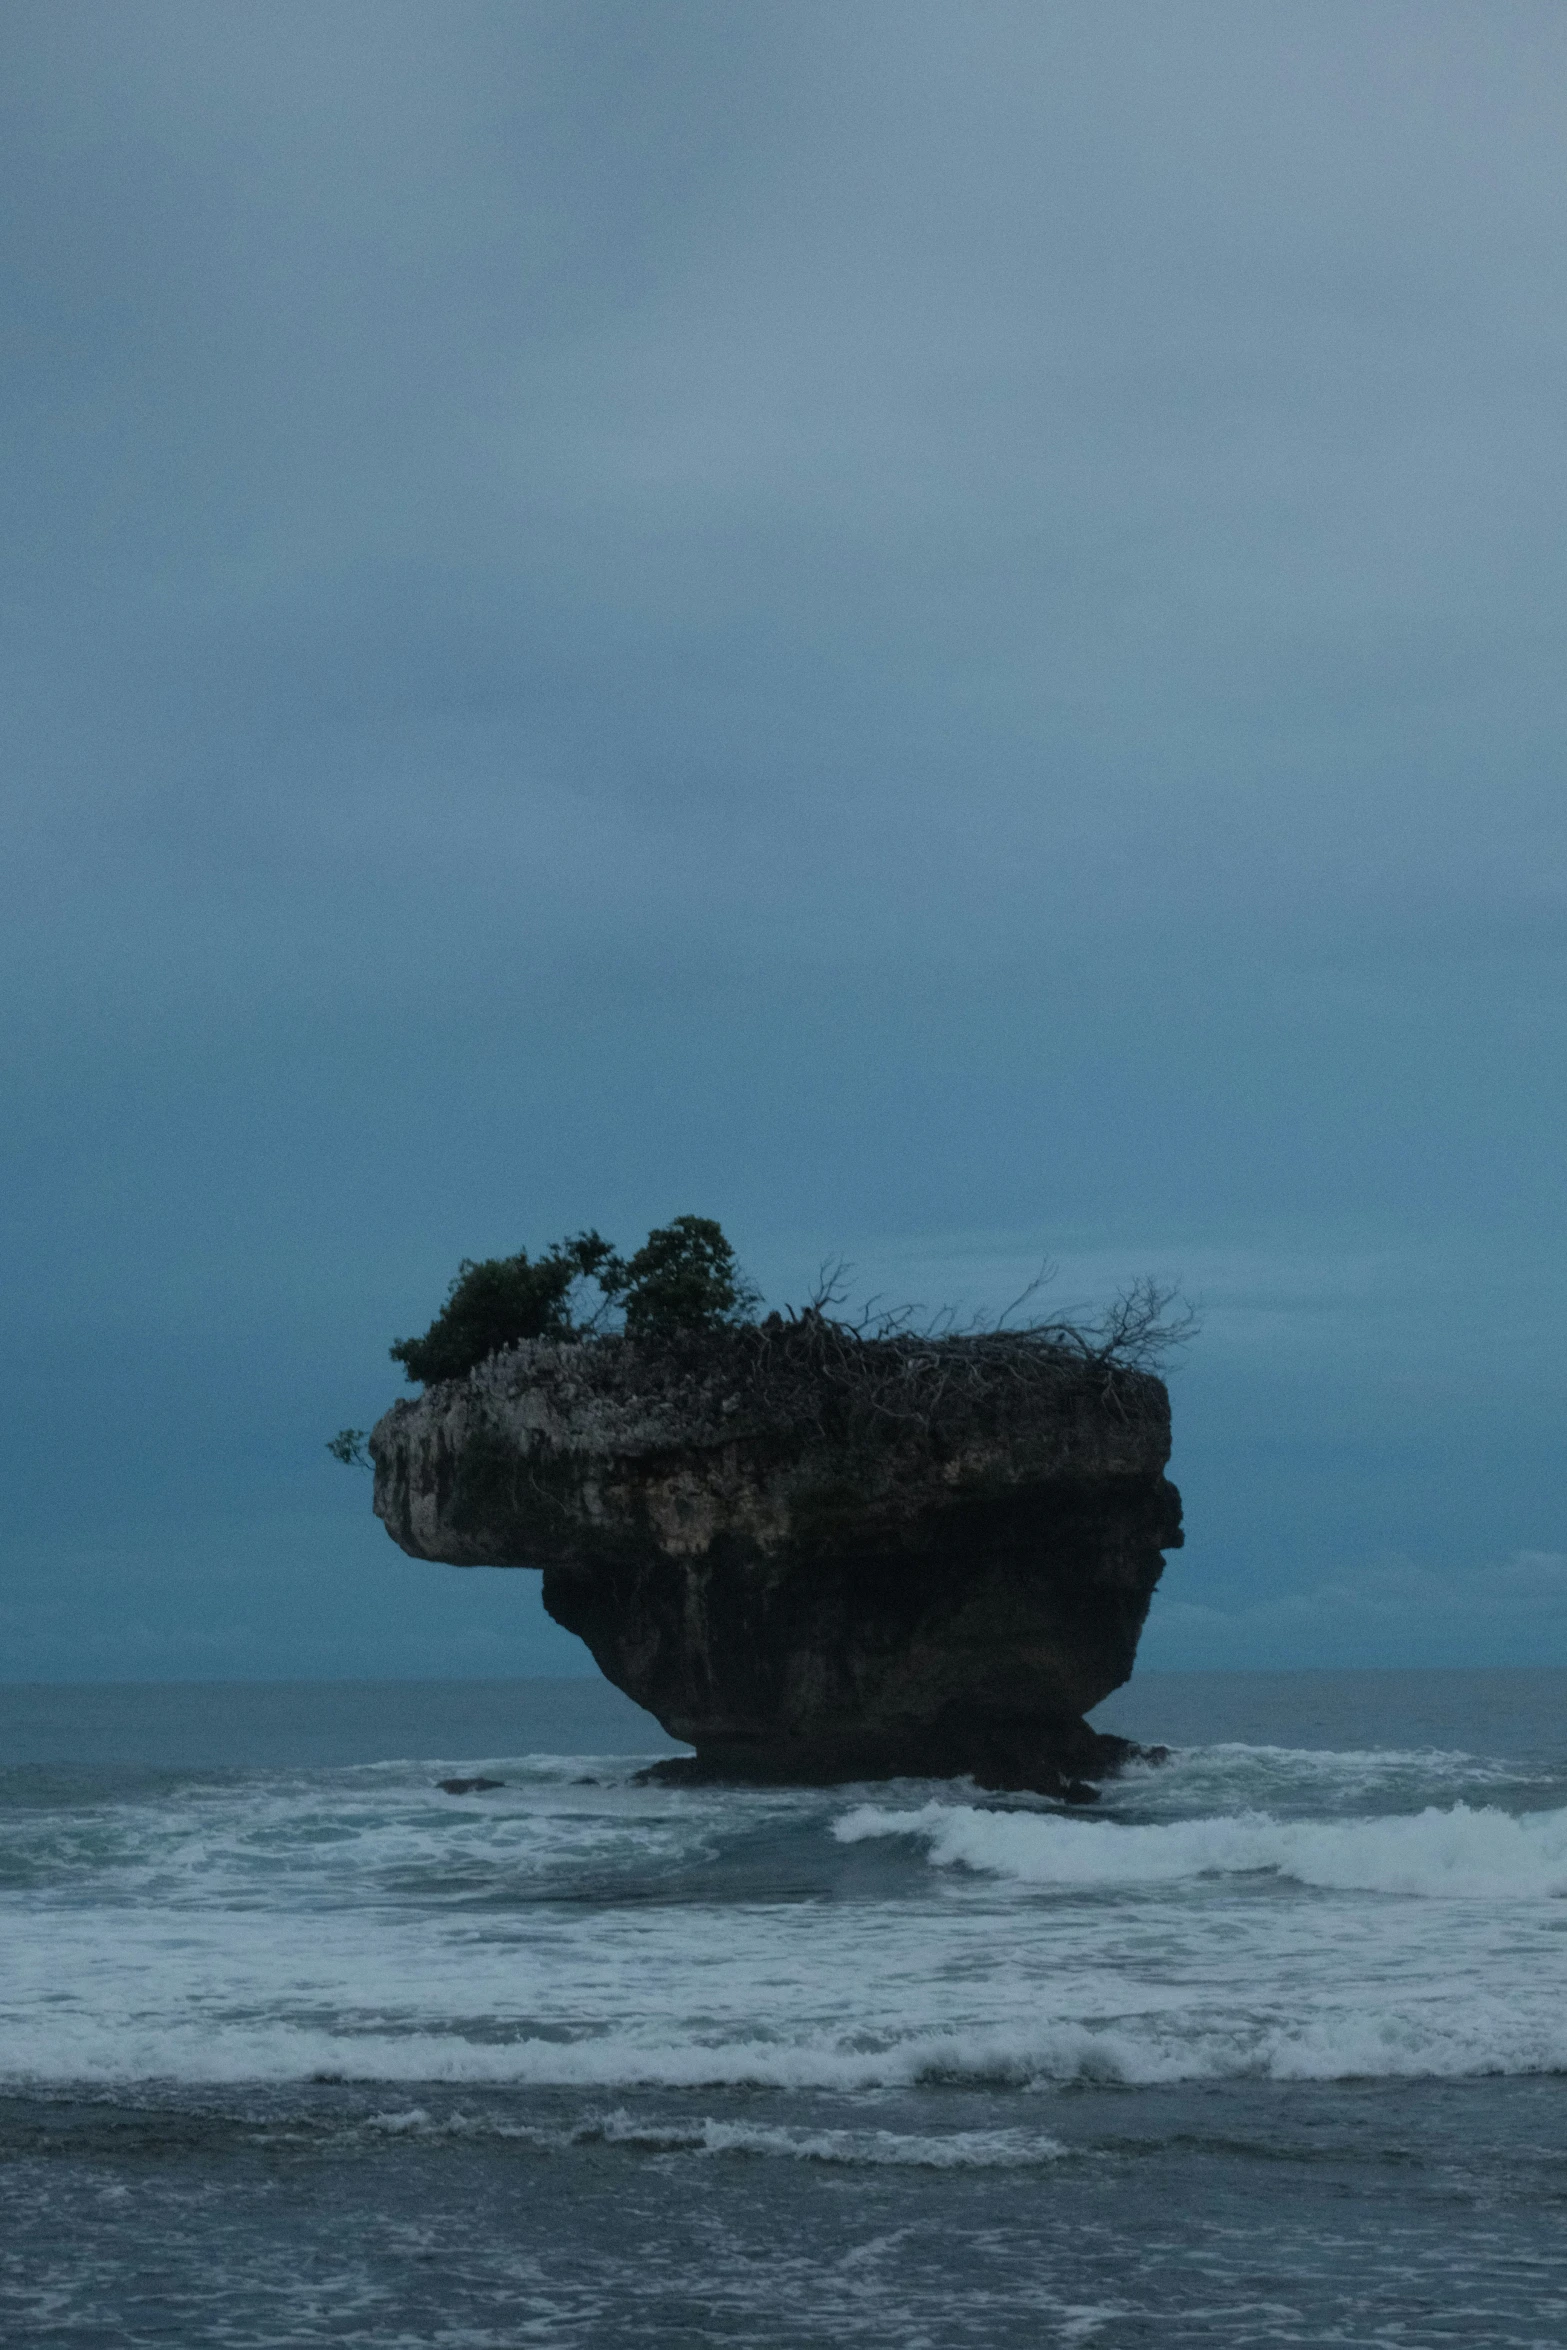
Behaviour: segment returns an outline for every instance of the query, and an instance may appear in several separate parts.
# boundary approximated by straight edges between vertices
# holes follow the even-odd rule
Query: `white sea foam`
[[[1567,1813],[1457,1804],[1365,1818],[1282,1819],[1262,1805],[1129,1822],[943,1801],[913,1785],[850,1809],[832,1795],[574,1786],[543,1777],[482,1801],[454,1801],[402,1766],[364,1773],[285,1774],[8,1821],[3,1849],[25,1865],[0,1914],[0,2077],[14,2083],[295,2082],[317,2076],[399,2084],[561,2086],[608,2097],[636,2086],[873,2090],[936,2080],[1019,2084],[1567,2070],[1567,2018],[1559,1994],[1567,1876]],[[1180,1771],[1147,1779],[1163,1803]]]
[[[783,2125],[704,2118],[698,2121],[657,2121],[616,2109],[561,2129],[550,2129],[484,2114],[451,2113],[434,2116],[420,2106],[403,2111],[372,2115],[364,2126],[374,2132],[397,2137],[496,2138],[527,2143],[546,2151],[587,2143],[602,2143],[655,2154],[779,2158],[842,2166],[974,2169],[1035,2167],[1061,2160],[1068,2151],[1058,2139],[1038,2130],[1011,2128],[911,2133],[879,2128],[793,2128]]]
[[[1145,1816],[1181,1816],[1230,1808],[1237,1804],[1317,1817],[1372,1808],[1401,1809],[1436,1800],[1503,1801],[1516,1790],[1560,1788],[1560,1776],[1536,1762],[1443,1749],[1324,1750],[1230,1742],[1175,1750],[1161,1763],[1132,1762],[1110,1792],[1117,1808],[1130,1806]]]
[[[1395,1895],[1496,1900],[1554,1898],[1567,1893],[1567,1808],[1515,1816],[1494,1807],[1429,1806],[1415,1815],[1311,1822],[1283,1821],[1261,1811],[1152,1825],[1131,1825],[931,1803],[907,1812],[864,1804],[836,1821],[833,1832],[844,1843],[894,1836],[919,1836],[935,1866],[961,1865],[1035,1887],[1082,1889],[1157,1887],[1192,1878],[1270,1872],[1314,1887]]]
[[[704,2119],[696,2129],[656,2128],[624,2114],[610,2116],[592,2132],[608,2143],[706,2155],[793,2159],[839,2166],[882,2166],[951,2169],[1032,2167],[1061,2160],[1067,2151],[1060,2141],[1041,2132],[1018,2129],[971,2130],[937,2134],[838,2128],[796,2129],[783,2126]]]
[[[1106,2023],[1060,2022],[1023,2030],[914,2033],[880,2049],[855,2048],[836,2033],[785,2044],[739,2039],[713,2045],[673,2038],[661,2044],[618,2033],[571,2043],[529,2039],[482,2045],[445,2035],[343,2038],[282,2028],[191,2034],[174,2031],[113,2045],[59,2042],[47,2053],[19,2048],[1,2076],[9,2089],[88,2084],[128,2088],[162,2081],[214,2087],[315,2081],[466,2088],[670,2089],[756,2088],[848,2092],[947,2084],[1033,2089],[1082,2084],[1141,2086],[1230,2079],[1332,2080],[1567,2073],[1567,2021],[1546,2000],[1531,2014],[1479,1996],[1445,2003],[1392,1999],[1295,2018],[1176,2014]],[[715,2123],[698,2150],[814,2153],[822,2160],[980,2160],[976,2150],[942,2157],[883,2146],[871,2134],[851,2133],[837,2153],[806,2131],[772,2147],[723,2133],[742,2126]],[[1045,2159],[1038,2147],[1005,2159]]]
[[[416,1889],[422,1899],[462,1898],[477,1886],[501,1894],[509,1881],[623,1865],[666,1867],[707,1854],[721,1816],[711,1802],[673,1804],[661,1793],[583,1774],[524,1772],[521,1765],[452,1766],[451,1776],[513,1771],[505,1786],[479,1796],[454,1799],[436,1781],[448,1765],[384,1766],[326,1774],[278,1774],[260,1785],[214,1781],[152,1797],[106,1802],[64,1817],[40,1811],[6,1821],[0,1864],[16,1882],[44,1887],[88,1885],[106,1898],[205,1908],[220,1900],[274,1906],[302,1897],[314,1904],[358,1903],[390,1891]]]
[[[1477,1755],[1461,1749],[1433,1748],[1320,1749],[1229,1741],[1173,1750],[1167,1762],[1130,1764],[1129,1771],[1141,1775],[1166,1772],[1172,1764],[1226,1764],[1254,1773],[1259,1766],[1281,1768],[1324,1782],[1345,1779],[1368,1786],[1387,1779],[1418,1775],[1432,1781],[1485,1779],[1500,1784],[1533,1784],[1544,1776],[1538,1768],[1516,1758]]]

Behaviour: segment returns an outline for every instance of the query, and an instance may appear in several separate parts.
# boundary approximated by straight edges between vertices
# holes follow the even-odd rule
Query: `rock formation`
[[[697,1753],[663,1770],[717,1778],[799,1782],[970,1773],[983,1785],[1089,1798],[1083,1777],[1111,1770],[1131,1749],[1088,1728],[1082,1716],[1128,1677],[1164,1551],[1181,1543],[1179,1495],[1163,1474],[1169,1451],[1168,1393],[1157,1377],[1021,1338],[862,1339],[811,1316],[654,1347],[619,1338],[525,1342],[387,1412],[372,1434],[376,1511],[404,1551],[451,1564],[542,1568],[546,1610],[585,1641],[604,1674]]]

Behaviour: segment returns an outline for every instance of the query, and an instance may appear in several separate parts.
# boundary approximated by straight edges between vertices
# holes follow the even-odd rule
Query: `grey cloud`
[[[218,1459],[308,1357],[320,1379],[230,1496],[255,1525],[339,1389],[376,1403],[385,1337],[425,1307],[455,1257],[595,1217],[624,1231],[691,1204],[723,1212],[776,1286],[865,1235],[906,1264],[931,1233],[985,1289],[1008,1250],[1074,1245],[1095,1282],[1177,1248],[1233,1300],[1254,1245],[1268,1291],[1341,1297],[1380,1249],[1428,1284],[1445,1249],[1470,1328],[1501,1327],[1534,1281],[1549,1330],[1562,1130],[1562,614],[1563,24],[1549,7],[979,6],[284,5],[261,12],[20,4],[4,23],[7,472],[3,956],[13,1140],[1,1187],[17,1305],[41,1363],[41,1460],[90,1333],[138,1363],[160,1400],[106,1405],[157,1527],[178,1477],[161,1432],[187,1412]],[[1479,1555],[1552,1540],[1546,1454],[1453,1388],[1422,1452],[1376,1384],[1390,1361],[1426,1396],[1451,1334],[1376,1297],[1343,1307],[1222,1304],[1184,1406],[1217,1576],[1309,1577],[1306,1550],[1247,1552],[1245,1524],[1273,1510],[1266,1389],[1293,1411],[1302,1360],[1387,1433],[1388,1466],[1329,1505],[1296,1459],[1289,1504],[1346,1556],[1423,1543],[1434,1454],[1479,1410],[1504,1527],[1465,1535]]]
[[[1373,1561],[1299,1589],[1228,1607],[1172,1598],[1157,1606],[1143,1660],[1153,1670],[1287,1666],[1291,1670],[1463,1664],[1489,1667],[1529,1665],[1559,1651],[1567,1635],[1567,1556],[1559,1552],[1519,1551],[1502,1560],[1445,1569],[1413,1560]]]

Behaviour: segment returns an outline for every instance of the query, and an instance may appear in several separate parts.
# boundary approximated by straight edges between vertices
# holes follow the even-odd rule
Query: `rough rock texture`
[[[1168,1395],[1158,1379],[1039,1349],[1007,1351],[972,1339],[823,1347],[791,1325],[772,1337],[765,1328],[657,1351],[618,1339],[525,1343],[387,1413],[372,1433],[376,1511],[404,1551],[450,1564],[542,1567],[547,1611],[584,1640],[605,1674],[697,1752],[689,1770],[706,1776],[819,1782],[863,1777],[971,1773],[981,1784],[1088,1796],[1081,1777],[1113,1767],[1130,1749],[1087,1728],[1082,1715],[1128,1677],[1164,1550],[1181,1544],[1179,1495],[1163,1474],[1169,1450]]]

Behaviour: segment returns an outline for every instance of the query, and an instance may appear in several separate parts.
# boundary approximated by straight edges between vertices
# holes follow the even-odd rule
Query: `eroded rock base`
[[[1076,1724],[1043,1732],[1022,1726],[1010,1735],[993,1725],[953,1727],[950,1735],[934,1743],[927,1737],[913,1737],[906,1744],[842,1745],[826,1752],[820,1745],[718,1746],[656,1763],[638,1775],[643,1782],[683,1785],[837,1785],[895,1779],[970,1778],[983,1792],[1036,1794],[1076,1806],[1097,1803],[1101,1792],[1091,1781],[1112,1777],[1132,1760],[1163,1761],[1168,1749],[1150,1748]]]

